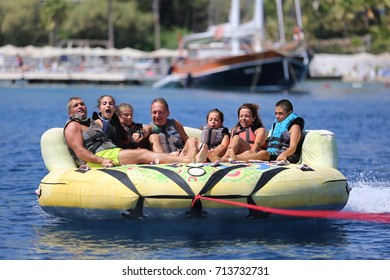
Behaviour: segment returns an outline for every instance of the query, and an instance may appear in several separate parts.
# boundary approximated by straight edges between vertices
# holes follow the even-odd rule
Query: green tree
[[[49,44],[52,46],[56,46],[58,43],[58,30],[60,26],[66,17],[68,7],[68,3],[63,0],[48,0],[43,2],[43,5],[41,9],[41,21],[43,25],[45,30],[49,32]]]
[[[114,45],[117,48],[130,47],[144,49],[146,48],[151,49],[153,45],[153,16],[151,8],[148,12],[144,12],[138,8],[137,1],[131,0],[126,1],[113,1],[112,6],[112,18],[115,42]],[[68,16],[61,27],[65,32],[62,33],[64,39],[91,39],[108,40],[108,21],[107,2],[98,0],[85,0],[85,1],[73,4],[70,8]]]
[[[59,39],[96,39],[107,40],[112,37],[117,48],[130,47],[146,50],[154,50],[153,0],[19,0],[15,1],[5,0],[0,0],[0,45],[13,44],[18,46],[55,44]],[[382,52],[390,49],[390,33],[389,29],[390,21],[390,0],[301,0],[304,30],[307,38],[314,51],[341,52],[351,52],[363,49],[374,52]],[[230,6],[230,0],[194,0],[190,1],[174,0],[160,0],[159,11],[162,47],[176,48],[178,35],[205,31],[210,24],[217,24],[228,21]],[[264,1],[266,39],[277,39],[279,35],[275,0]],[[294,13],[294,0],[283,0],[286,39],[291,38],[293,28],[295,24]],[[254,0],[241,0],[241,14],[244,21],[252,17]],[[330,42],[337,38],[338,42],[333,46],[329,44],[323,44],[323,39]],[[109,3],[111,3],[111,19],[112,25],[109,24]],[[109,36],[109,26],[113,26],[112,31],[113,36]]]
[[[39,6],[36,1],[24,0],[14,1],[0,0],[0,34],[1,44],[11,44],[19,46],[36,45],[40,45],[47,40],[47,39],[42,31],[39,27]]]

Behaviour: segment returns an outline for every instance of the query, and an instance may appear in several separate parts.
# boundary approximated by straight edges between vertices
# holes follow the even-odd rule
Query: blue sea
[[[1,186],[0,221],[0,260],[390,260],[390,224],[367,221],[327,219],[298,219],[245,221],[232,224],[208,223],[207,219],[153,222],[120,220],[116,221],[72,221],[50,216],[40,209],[35,192],[41,180],[47,173],[40,151],[40,137],[49,128],[63,126],[67,118],[66,102],[70,96],[81,96],[86,102],[90,116],[96,109],[98,96],[105,94],[113,95],[118,103],[129,102],[135,107],[134,117],[137,122],[150,123],[149,109],[152,100],[157,97],[165,97],[170,104],[170,117],[178,119],[186,126],[198,127],[204,125],[207,112],[216,107],[225,112],[225,126],[231,127],[237,122],[237,109],[243,102],[259,103],[262,121],[270,128],[274,118],[274,103],[283,98],[289,98],[294,105],[294,111],[306,119],[306,129],[326,129],[335,133],[339,152],[339,169],[348,179],[349,185],[352,189],[349,201],[344,210],[362,213],[390,213],[390,127],[389,122],[390,90],[385,83],[344,83],[340,81],[305,81],[292,92],[263,93],[168,89],[158,90],[141,86],[51,85],[31,85],[23,83],[0,83],[0,98],[4,111],[1,126],[3,133],[0,143],[1,164],[0,169]]]

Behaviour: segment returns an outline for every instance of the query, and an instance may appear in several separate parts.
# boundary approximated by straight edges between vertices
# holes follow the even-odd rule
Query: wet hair
[[[261,127],[265,127],[264,126],[261,119],[259,115],[259,107],[257,104],[251,103],[244,103],[238,108],[237,113],[239,119],[240,115],[240,111],[243,109],[248,109],[250,110],[252,115],[254,118],[253,126],[254,125]],[[238,127],[240,126],[240,122],[238,120],[238,124],[237,122],[236,127]]]
[[[99,108],[102,100],[104,97],[108,97],[112,99],[115,107],[116,105],[116,103],[114,97],[110,95],[102,95],[98,97],[97,104],[97,108]]]
[[[222,124],[224,121],[224,116],[223,112],[216,108],[215,108],[211,110],[210,110],[207,115],[206,118],[206,122],[207,124],[210,113],[214,113],[212,112],[218,113],[218,114],[220,118]]]
[[[157,98],[152,101],[151,106],[155,103],[159,103],[163,104],[166,108],[169,113],[169,107],[167,102],[164,98],[160,97],[161,98]]]
[[[275,106],[276,107],[281,107],[287,112],[293,112],[293,106],[291,102],[290,101],[286,99],[281,99],[283,100],[278,101]]]

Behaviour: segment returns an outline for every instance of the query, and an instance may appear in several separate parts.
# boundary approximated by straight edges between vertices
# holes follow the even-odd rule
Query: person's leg
[[[250,150],[250,144],[248,143],[238,135],[234,135],[230,142],[229,148],[233,150],[235,154],[240,154],[247,150]]]
[[[181,163],[190,163],[195,161],[196,154],[188,154],[184,156],[177,156],[164,153],[158,153],[154,152],[144,149],[123,149],[119,154],[119,161],[121,165],[132,164],[148,164],[153,162],[166,163],[180,162]]]
[[[250,144],[245,141],[245,140],[240,137],[239,136],[236,144],[233,148],[233,150],[236,154],[240,154],[246,151],[251,150],[251,148]]]
[[[195,137],[191,137],[189,138],[188,138],[184,145],[184,146],[181,152],[180,151],[180,155],[186,155],[188,153],[194,153],[195,151],[195,155],[198,151],[198,141]]]
[[[155,152],[163,153],[165,152],[161,143],[160,138],[158,135],[159,134],[151,134],[149,137],[149,141],[151,146],[151,150]]]
[[[212,150],[208,152],[208,158],[210,162],[215,162],[222,159],[221,158],[221,157],[215,153],[214,152],[213,150]]]
[[[206,162],[208,155],[208,148],[207,144],[204,143],[200,149],[196,156],[196,161],[197,163],[201,163]]]
[[[228,162],[230,157],[230,153],[233,152],[233,154],[240,154],[246,150],[250,150],[250,145],[242,139],[239,135],[235,135],[231,140],[228,149],[225,154],[221,159],[222,162]]]
[[[235,154],[233,150],[229,150],[229,158],[233,159],[234,160],[244,161],[255,160],[261,160],[268,161],[270,160],[270,156],[268,152],[266,150],[262,150],[256,153],[249,150],[246,151],[240,154]]]

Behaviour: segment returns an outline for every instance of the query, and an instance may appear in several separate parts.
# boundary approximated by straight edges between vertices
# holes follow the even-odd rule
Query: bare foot
[[[208,156],[208,148],[207,144],[203,144],[196,156],[196,163],[204,163],[206,160]]]
[[[236,155],[233,150],[234,149],[229,149],[229,158],[236,161],[238,160]]]
[[[220,157],[215,154],[214,152],[210,151],[209,150],[208,157],[210,161],[211,162],[215,162],[220,160]]]
[[[220,161],[223,162],[229,162],[229,157],[226,157],[224,156],[220,158]]]
[[[197,151],[197,149],[193,149],[193,151],[191,148],[191,152],[189,149],[189,151],[185,153],[181,153],[179,156],[179,157],[184,159],[184,162],[182,163],[196,163]]]

